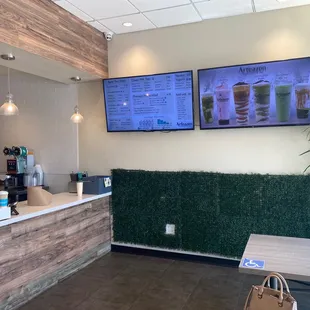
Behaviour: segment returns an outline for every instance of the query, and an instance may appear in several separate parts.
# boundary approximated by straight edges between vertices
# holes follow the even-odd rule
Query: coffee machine
[[[6,146],[3,150],[4,155],[8,157],[7,162],[7,174],[0,174],[0,190],[8,191],[8,202],[11,209],[11,214],[18,215],[16,208],[18,202],[27,200],[28,189],[26,188],[33,186],[41,186],[43,189],[48,190],[48,186],[44,186],[43,179],[44,175],[40,164],[34,164],[34,152],[22,146],[14,146],[10,148]]]
[[[13,202],[17,200],[22,201],[27,199],[27,191],[24,185],[24,175],[28,168],[34,168],[34,154],[32,150],[30,150],[23,146],[13,146],[10,148],[6,146],[3,150],[3,154],[8,157],[7,162],[7,170],[6,177],[4,181],[4,189],[9,192],[9,201]]]

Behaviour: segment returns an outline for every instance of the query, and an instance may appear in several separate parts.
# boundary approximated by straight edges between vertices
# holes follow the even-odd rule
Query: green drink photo
[[[275,86],[276,106],[276,110],[277,120],[280,122],[286,122],[289,120],[290,116],[290,110],[292,98],[292,84],[282,84],[284,85],[279,85]]]
[[[269,121],[270,113],[270,94],[271,86],[269,82],[267,81],[261,81],[263,80],[256,82],[253,86],[254,100],[255,106],[256,122],[258,123],[263,122],[267,122]]]
[[[208,124],[213,123],[214,119],[213,118],[214,100],[214,97],[212,93],[210,91],[209,93],[205,93],[202,97],[202,110],[204,117],[205,123]]]

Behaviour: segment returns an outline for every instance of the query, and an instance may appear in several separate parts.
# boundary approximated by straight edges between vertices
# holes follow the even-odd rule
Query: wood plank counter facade
[[[108,59],[107,42],[102,33],[54,3],[52,0],[1,0],[0,9],[0,42],[5,43],[51,60],[59,61],[82,71],[87,72],[99,78],[108,78]]]
[[[53,285],[85,266],[94,260],[110,251],[111,242],[109,202],[110,196],[62,210],[6,226],[0,227],[0,309],[15,309]]]

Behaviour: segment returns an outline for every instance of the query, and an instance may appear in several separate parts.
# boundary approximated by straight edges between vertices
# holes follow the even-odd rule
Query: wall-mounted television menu
[[[107,127],[108,132],[145,131],[162,131],[185,130],[194,130],[193,95],[193,71],[183,71],[180,72],[120,78],[107,79],[103,81],[105,100]]]
[[[309,110],[306,109],[310,107],[310,58],[296,59],[216,68],[198,70],[198,77],[200,105],[200,129],[233,128],[250,127],[271,126],[302,125],[309,124]]]

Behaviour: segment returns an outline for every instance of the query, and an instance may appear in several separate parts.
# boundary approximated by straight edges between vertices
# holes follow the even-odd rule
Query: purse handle
[[[286,291],[290,294],[290,290],[287,282],[283,276],[279,273],[275,272],[273,272],[269,275],[274,275],[279,277],[282,281],[284,283]]]
[[[262,284],[259,289],[258,293],[258,297],[261,298],[263,298],[264,289],[267,282],[270,278],[276,278],[278,281],[280,285],[280,293],[278,301],[279,305],[282,305],[283,303],[283,283],[281,277],[280,278],[277,274],[271,273],[265,278]]]

